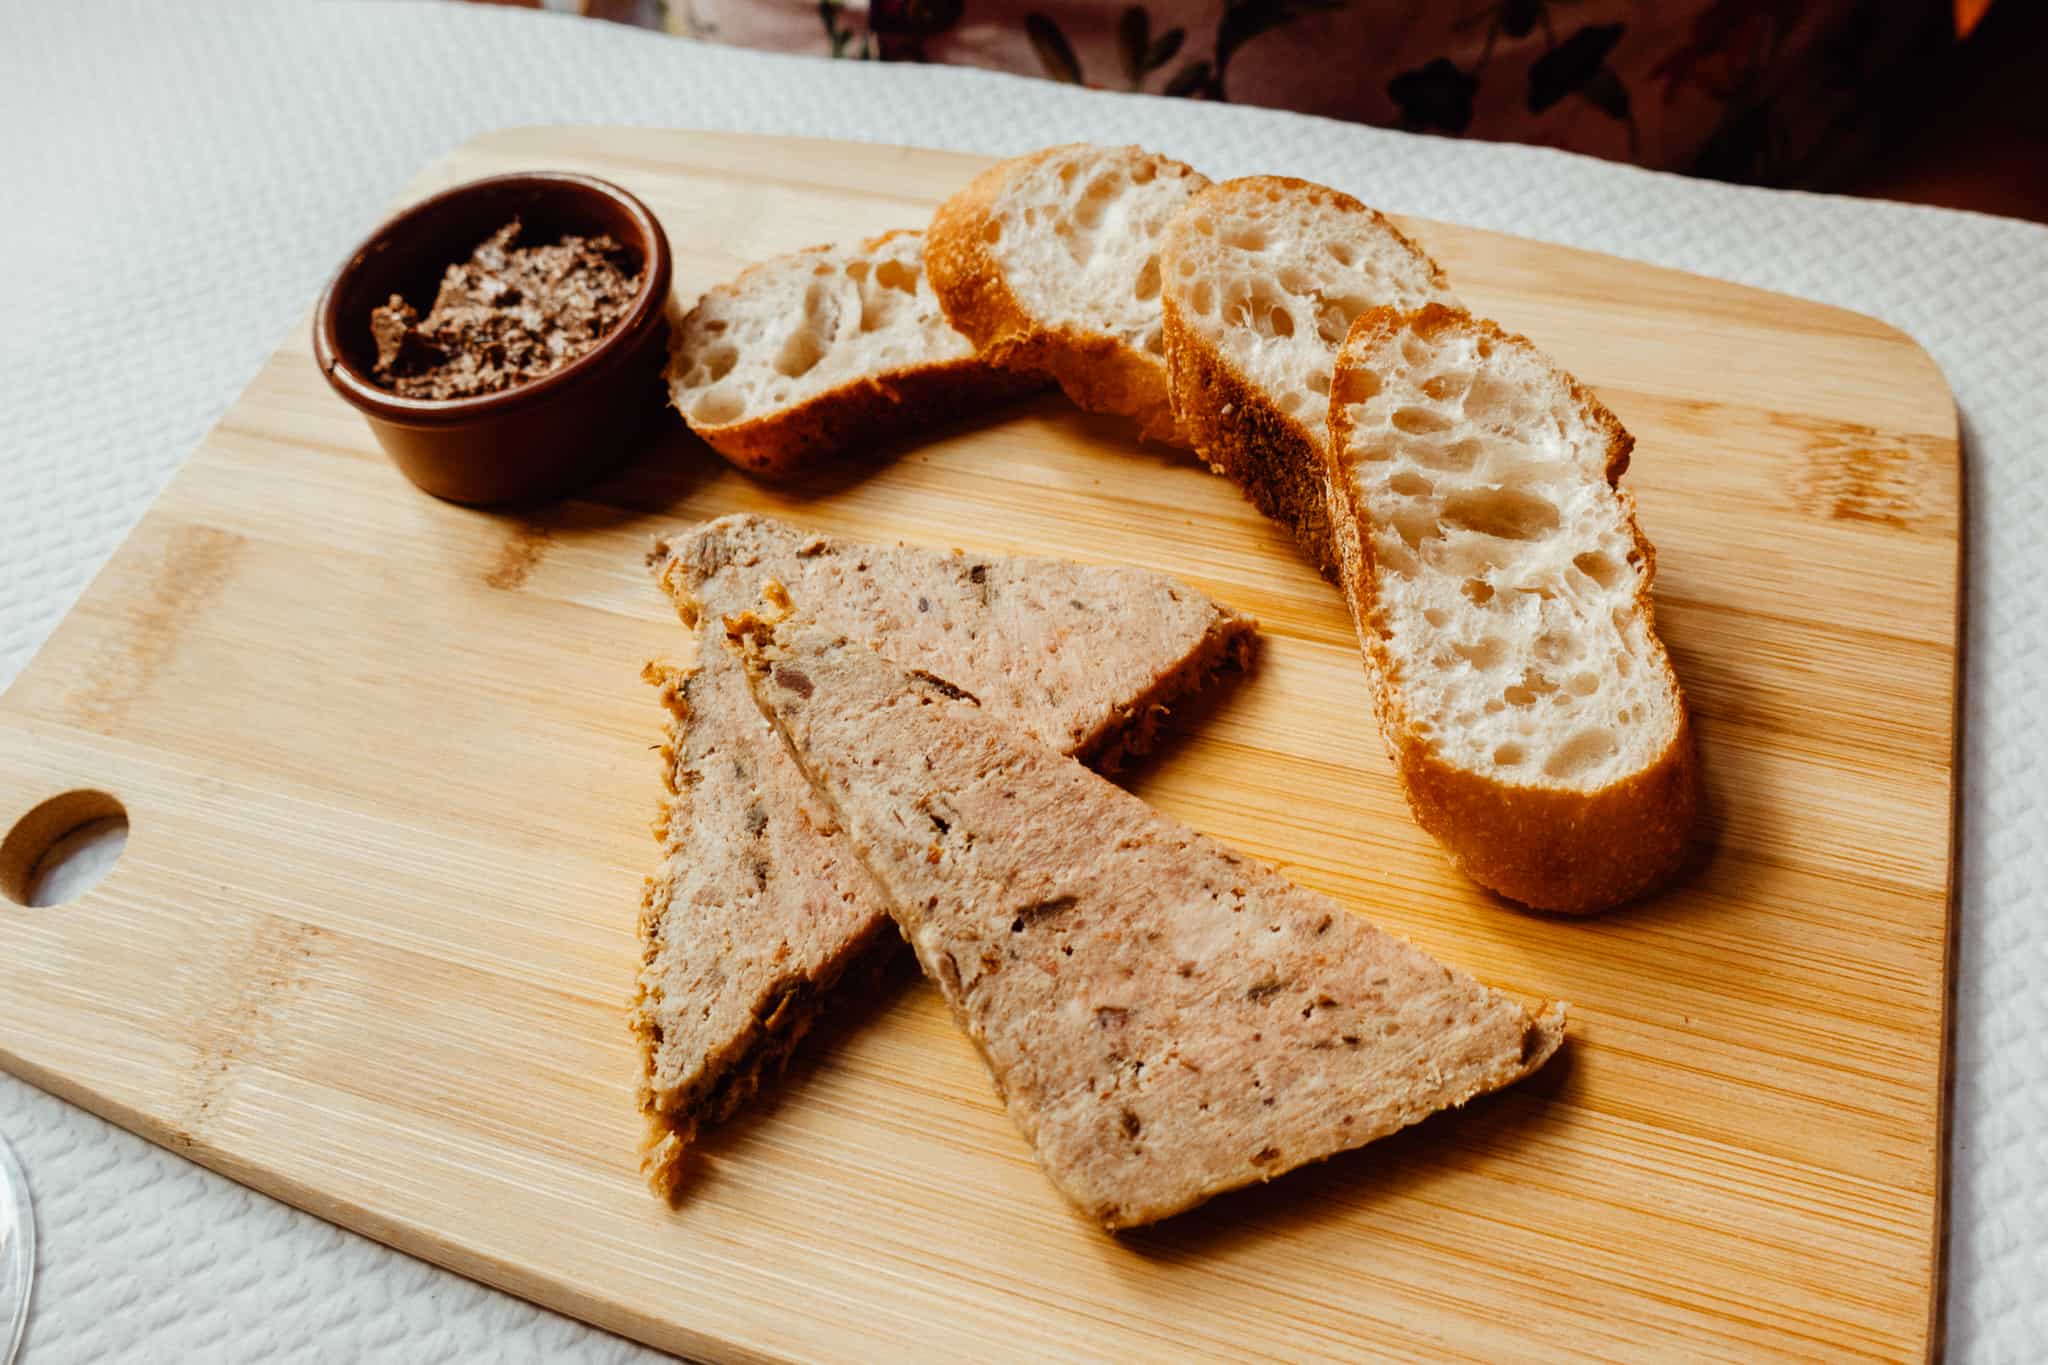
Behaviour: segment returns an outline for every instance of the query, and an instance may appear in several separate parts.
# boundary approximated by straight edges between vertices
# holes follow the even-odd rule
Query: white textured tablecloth
[[[1066,139],[1140,140],[1221,176],[1275,170],[1326,180],[1383,207],[1597,249],[1797,294],[1877,315],[1912,334],[1939,359],[1961,407],[1968,493],[1967,640],[1950,1200],[1949,1341],[1955,1359],[2020,1362],[2048,1355],[2048,857],[2048,757],[2036,689],[2048,661],[2048,229],[1975,215],[1695,183],[1550,152],[1403,136],[1269,112],[1089,92],[982,73],[767,58],[571,19],[468,7],[272,3],[229,8],[46,1],[8,6],[0,37],[0,298],[0,685],[13,679],[181,460],[257,370],[345,251],[421,164],[478,131],[525,122],[635,123],[842,137],[1005,153]],[[31,1174],[43,1246],[27,1361],[627,1359],[640,1349],[423,1264],[236,1186],[3,1075],[0,1124]]]

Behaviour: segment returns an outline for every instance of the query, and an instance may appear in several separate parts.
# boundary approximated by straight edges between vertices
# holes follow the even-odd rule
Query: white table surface
[[[1975,215],[1690,182],[1545,151],[1404,136],[1276,113],[1083,91],[970,71],[860,66],[757,56],[582,21],[466,6],[271,3],[205,7],[43,0],[7,6],[0,37],[0,353],[0,685],[14,678],[175,468],[309,304],[326,275],[419,166],[475,132],[522,122],[634,123],[842,137],[1009,153],[1057,140],[1142,141],[1221,176],[1272,170],[1326,180],[1383,207],[1588,247],[1797,294],[1877,315],[1910,332],[1937,357],[1959,400],[1968,493],[1967,625],[1947,1325],[1953,1359],[2013,1362],[2048,1358],[2048,831],[2048,754],[2037,700],[2048,644],[2048,229]],[[25,1360],[627,1360],[641,1349],[461,1279],[246,1190],[1,1074],[0,1126],[31,1174],[41,1230],[40,1278]]]

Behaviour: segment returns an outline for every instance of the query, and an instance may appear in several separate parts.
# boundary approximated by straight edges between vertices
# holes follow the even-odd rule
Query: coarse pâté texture
[[[516,218],[479,245],[468,259],[448,266],[426,317],[398,294],[373,312],[370,323],[377,350],[374,375],[378,383],[406,398],[447,400],[488,395],[543,377],[590,350],[623,319],[639,289],[640,273],[619,243],[609,236],[564,236],[552,242],[522,245],[523,224]]]
[[[1153,1222],[1230,1190],[1361,1145],[1527,1075],[1550,1057],[1563,1037],[1564,1007],[1551,1004],[1539,1014],[1376,928],[1363,917],[1168,817],[1007,721],[958,682],[889,661],[833,625],[794,616],[773,624],[750,613],[733,619],[729,643],[742,656],[753,695],[887,897],[889,911],[988,1065],[997,1089],[1052,1182],[1082,1211],[1112,1230]]]
[[[1103,764],[1148,744],[1166,706],[1249,655],[1255,623],[1164,575],[1130,568],[849,542],[810,533],[764,517],[741,515],[711,521],[658,543],[651,561],[658,580],[701,639],[696,669],[652,668],[670,714],[663,773],[670,793],[657,824],[664,862],[648,883],[640,921],[643,961],[633,1021],[646,1064],[640,1102],[651,1126],[644,1168],[657,1190],[673,1194],[698,1126],[726,1118],[748,1100],[812,1025],[847,971],[895,941],[881,897],[750,698],[722,641],[724,616],[760,605],[764,584],[829,605],[835,623],[908,663],[970,680],[991,708],[1056,749]]]

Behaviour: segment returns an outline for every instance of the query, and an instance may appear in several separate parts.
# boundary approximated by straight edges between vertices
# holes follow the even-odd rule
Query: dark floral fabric
[[[1807,183],[1860,157],[1873,103],[1890,98],[1953,39],[1950,0],[1283,0],[1157,0],[1144,4],[1037,0],[669,0],[665,23],[701,39],[870,61],[948,62],[1021,72],[1085,86],[1267,105],[1424,132],[1556,146],[1660,167],[1773,184]]]

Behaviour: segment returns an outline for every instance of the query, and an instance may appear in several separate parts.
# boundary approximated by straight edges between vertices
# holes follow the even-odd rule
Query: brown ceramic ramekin
[[[666,304],[672,271],[668,242],[658,220],[639,199],[607,181],[577,174],[544,172],[498,176],[467,183],[427,199],[386,222],[355,250],[327,287],[316,309],[313,334],[314,357],[334,390],[362,414],[386,453],[416,485],[440,498],[471,505],[532,501],[564,495],[620,466],[665,413]],[[641,283],[627,314],[593,348],[549,374],[494,394],[451,400],[406,399],[375,382],[371,313],[396,293],[426,315],[446,267],[468,259],[476,246],[515,217],[522,221],[524,241],[543,242],[565,235],[610,234],[638,264]]]

